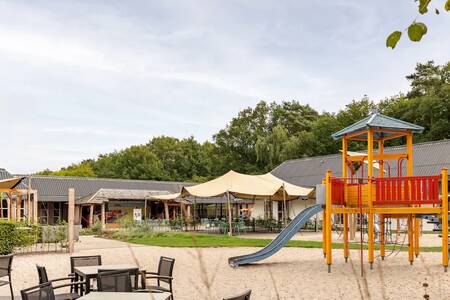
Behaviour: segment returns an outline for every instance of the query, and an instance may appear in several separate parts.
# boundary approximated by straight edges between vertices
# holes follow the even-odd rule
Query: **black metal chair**
[[[73,277],[72,282],[75,282],[75,268],[77,267],[92,266],[98,266],[102,265],[101,255],[94,255],[90,256],[71,256],[70,259],[70,263],[71,273],[67,275],[70,277]],[[70,292],[74,292],[74,287],[72,287]]]
[[[34,286],[20,291],[22,298],[22,300],[56,300],[51,282],[47,282],[36,286]]]
[[[14,299],[13,291],[12,287],[11,272],[13,257],[13,255],[3,255],[5,256],[0,256],[0,278],[8,276],[8,280],[4,280],[0,279],[0,286],[9,285],[10,289],[11,297],[11,299]]]
[[[99,267],[98,272],[98,274],[108,272],[128,272],[132,286],[132,290],[138,290],[139,288],[139,278],[140,272],[138,268],[134,269],[100,269]]]
[[[175,259],[161,256],[160,259],[157,272],[153,272],[141,271],[141,284],[143,289],[147,291],[155,293],[156,292],[171,292],[171,299],[173,300],[173,286],[172,288],[173,277],[172,277]],[[155,279],[158,285],[147,285],[147,279]]]
[[[39,279],[39,284],[52,283],[61,281],[70,280],[70,283],[63,284],[56,286],[52,286],[53,290],[66,287],[71,287],[71,292],[67,293],[63,293],[54,295],[55,300],[71,300],[80,298],[83,294],[83,289],[86,282],[72,282],[72,277],[56,278],[58,279],[49,280],[47,275],[46,268],[43,266],[36,265],[38,273]],[[74,292],[73,293],[72,289],[75,285],[79,289],[80,293]]]
[[[226,298],[223,298],[223,300],[248,300],[250,299],[251,291],[252,290],[248,290],[246,291],[241,294],[234,296]]]
[[[120,270],[116,271],[99,271],[97,279],[98,291],[101,292],[132,292],[130,272],[126,270]]]

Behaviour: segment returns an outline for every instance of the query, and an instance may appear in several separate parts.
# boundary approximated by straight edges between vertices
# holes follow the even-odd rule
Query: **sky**
[[[262,100],[278,102],[292,100],[311,105],[315,110],[337,112],[353,99],[359,99],[365,95],[375,101],[409,90],[405,75],[412,73],[417,62],[432,60],[441,64],[450,60],[450,42],[447,31],[450,27],[450,14],[441,9],[441,15],[418,16],[415,1],[386,0],[372,1],[293,1],[235,0],[209,1],[176,0],[168,1],[4,1],[0,0],[0,109],[3,133],[0,142],[0,166],[14,173],[32,173],[46,168],[55,169],[135,144],[144,144],[154,136],[167,135],[181,138],[193,136],[200,141],[209,140],[241,110]],[[404,30],[416,17],[428,25],[428,33],[420,43],[408,42],[405,34],[395,50],[387,49],[385,43],[387,35],[394,30]],[[443,6],[444,1],[435,0],[430,7]]]

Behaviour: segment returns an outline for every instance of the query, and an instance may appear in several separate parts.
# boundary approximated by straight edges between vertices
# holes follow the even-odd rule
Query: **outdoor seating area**
[[[35,285],[19,290],[22,300],[72,300],[77,299],[84,300],[123,299],[140,300],[146,299],[161,300],[174,299],[173,292],[173,272],[175,264],[175,258],[160,256],[157,270],[153,271],[144,270],[133,264],[103,264],[101,255],[70,256],[70,265],[71,273],[61,278],[49,278],[46,266],[36,264],[38,280]],[[251,290],[247,290],[240,294],[224,298],[230,300],[245,300],[250,299]],[[8,284],[11,288],[11,299],[14,299],[11,281],[11,267],[12,255],[9,261],[4,260],[8,265],[7,269],[9,278]],[[50,269],[56,267],[52,265]]]
[[[36,265],[39,281],[36,285],[20,291],[23,300],[61,300],[84,299],[112,299],[107,297],[102,293],[120,293],[128,299],[143,299],[139,296],[134,297],[135,293],[157,294],[152,299],[169,299],[173,300],[172,276],[175,260],[167,257],[160,257],[159,266],[157,272],[150,272],[146,270],[140,270],[138,266],[129,264],[107,265],[102,265],[102,260],[100,255],[95,255],[91,256],[78,256],[70,257],[70,264],[71,272],[67,277],[54,279],[48,278],[46,266]],[[13,298],[12,287],[11,289],[11,297]],[[62,288],[66,292],[59,292]]]

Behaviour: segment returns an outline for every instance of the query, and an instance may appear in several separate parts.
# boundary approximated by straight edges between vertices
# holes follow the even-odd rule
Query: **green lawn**
[[[147,236],[136,238],[132,238],[128,240],[129,242],[139,244],[164,247],[263,247],[268,244],[271,240],[267,239],[254,239],[235,237],[220,235],[198,234],[184,233],[165,233],[151,236]],[[315,241],[290,240],[285,247],[316,248],[322,248],[322,242]],[[440,252],[442,248],[438,247],[421,247],[421,252]],[[341,243],[333,243],[333,249],[343,249],[343,244]],[[349,248],[352,249],[359,249],[360,244],[356,243],[350,243]],[[394,249],[393,245],[387,245],[385,249],[389,250]],[[407,250],[407,246],[405,245],[402,250]],[[374,245],[377,250],[379,245]],[[395,249],[399,248],[398,245]]]

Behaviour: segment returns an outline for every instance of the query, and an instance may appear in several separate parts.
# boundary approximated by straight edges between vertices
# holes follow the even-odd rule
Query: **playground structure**
[[[230,257],[228,260],[230,266],[236,268],[241,265],[245,265],[253,263],[262,260],[271,256],[280,250],[306,223],[311,217],[322,211],[323,207],[319,204],[315,204],[306,208],[299,213],[282,231],[273,241],[260,250],[254,253],[240,256]]]
[[[355,218],[359,217],[361,237],[361,260],[363,260],[362,232],[363,220],[367,217],[367,239],[368,261],[373,269],[375,240],[374,235],[375,228],[379,225],[379,246],[380,256],[383,261],[386,255],[386,235],[385,219],[407,219],[408,255],[410,265],[419,254],[420,248],[419,240],[421,219],[426,216],[435,215],[442,219],[442,224],[448,224],[448,171],[444,168],[441,173],[429,176],[413,176],[413,153],[412,149],[414,133],[421,133],[424,129],[420,126],[385,116],[374,110],[370,116],[351,125],[334,134],[333,139],[342,139],[342,177],[336,177],[328,170],[324,179],[325,187],[325,208],[323,212],[323,251],[328,268],[331,273],[332,257],[332,215],[342,215],[343,231],[344,257],[347,262],[349,251],[349,217]],[[385,152],[384,147],[386,141],[399,138],[406,139],[406,151],[397,153]],[[442,264],[446,272],[448,265],[448,226],[442,226]],[[348,149],[353,141],[367,143],[367,153],[351,153]],[[354,166],[359,163],[363,168],[366,161],[367,173],[358,177]],[[397,176],[391,177],[390,166],[391,162],[397,162],[398,168]],[[402,175],[403,162],[406,162],[406,176]],[[363,262],[360,269],[363,275]],[[385,168],[388,168],[387,178]]]

